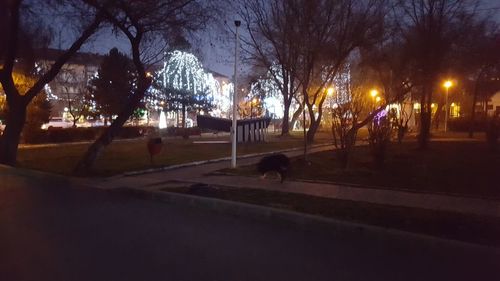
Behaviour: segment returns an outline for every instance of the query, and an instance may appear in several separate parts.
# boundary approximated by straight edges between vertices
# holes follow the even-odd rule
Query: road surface
[[[229,280],[233,281],[282,280],[500,280],[500,255],[478,250],[458,247],[454,244],[432,247],[418,239],[410,238],[406,241],[368,237],[356,238],[330,235],[312,227],[306,230],[291,226],[251,220],[174,205],[91,188],[74,187],[70,180],[43,176],[38,174],[28,176],[7,168],[0,168],[0,281],[45,280],[86,280]]]

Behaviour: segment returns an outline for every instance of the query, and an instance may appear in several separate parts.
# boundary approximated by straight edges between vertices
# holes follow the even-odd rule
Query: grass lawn
[[[447,212],[404,207],[388,206],[376,204],[334,199],[325,198],[306,195],[273,191],[256,189],[218,187],[210,192],[210,197],[261,205],[328,217],[343,220],[375,225],[452,239],[487,245],[500,246],[500,219],[492,217],[483,217]],[[201,195],[198,192],[194,193],[187,187],[164,188],[164,191]]]
[[[187,140],[180,139],[164,139],[164,144],[162,152],[154,158],[154,164],[151,164],[146,146],[147,139],[141,139],[118,141],[113,142],[103,153],[97,161],[91,175],[96,176],[110,176],[124,172],[191,162],[218,158],[230,156],[231,150],[231,144],[227,143],[217,144],[197,144],[192,142],[196,141],[217,140],[228,140],[228,137],[200,138],[195,137]],[[61,144],[60,146],[46,147],[37,146],[20,148],[18,154],[18,166],[26,168],[68,175],[72,172],[77,162],[83,155],[90,144]],[[270,135],[266,143],[256,143],[238,144],[238,154],[240,155],[299,147],[303,145],[301,133],[295,133],[288,137],[281,137],[274,135]],[[328,134],[319,133],[316,143],[323,143],[331,140]]]
[[[352,155],[350,164],[347,170],[340,169],[333,150],[309,155],[310,165],[306,165],[301,159],[293,159],[289,177],[298,180],[318,180],[339,183],[358,184],[393,189],[407,189],[415,191],[459,194],[464,195],[500,199],[500,153],[491,153],[484,142],[435,141],[431,143],[430,148],[424,151],[417,149],[416,142],[409,142],[401,144],[392,144],[389,149],[385,166],[381,169],[374,168],[368,147],[364,146],[357,147]],[[256,174],[254,165],[233,170],[228,169],[224,172],[236,173],[242,175]]]

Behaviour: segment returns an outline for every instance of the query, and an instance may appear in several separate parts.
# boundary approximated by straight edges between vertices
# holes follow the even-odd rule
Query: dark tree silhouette
[[[199,1],[193,0],[159,0],[125,1],[116,0],[113,6],[107,7],[96,1],[89,1],[98,10],[103,10],[107,21],[113,25],[116,29],[123,33],[130,43],[132,58],[136,73],[136,86],[126,105],[109,126],[95,141],[89,148],[75,168],[75,173],[83,174],[89,171],[104,148],[111,143],[124,124],[141,104],[147,91],[152,83],[152,76],[147,74],[147,64],[157,58],[162,52],[158,53],[158,38],[164,38],[173,32],[178,34],[179,30],[187,31],[199,28],[205,23],[210,13],[207,12],[208,8]]]
[[[0,47],[1,62],[0,75],[0,82],[5,93],[9,110],[6,117],[6,127],[0,139],[0,164],[15,165],[17,157],[17,150],[21,135],[26,119],[27,107],[34,98],[41,93],[45,85],[54,79],[62,67],[99,28],[103,19],[103,13],[82,3],[78,5],[66,5],[67,11],[72,14],[71,20],[80,22],[80,28],[69,48],[56,58],[46,71],[38,75],[35,83],[27,89],[21,89],[16,86],[13,76],[14,72],[22,68],[24,73],[28,73],[35,69],[36,52],[25,52],[30,49],[34,50],[46,44],[47,33],[48,27],[43,26],[42,21],[31,11],[42,6],[48,8],[68,4],[69,0],[37,2],[17,0],[10,1],[0,1],[0,8],[2,21]]]
[[[90,81],[90,90],[92,97],[96,104],[97,112],[105,116],[105,120],[112,121],[112,116],[120,113],[126,106],[133,92],[136,78],[134,65],[130,59],[125,54],[121,53],[114,47],[103,59],[100,65],[97,76]]]

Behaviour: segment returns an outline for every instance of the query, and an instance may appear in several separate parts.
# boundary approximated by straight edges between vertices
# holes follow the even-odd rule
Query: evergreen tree
[[[100,114],[104,116],[106,121],[111,119],[113,115],[117,115],[123,110],[134,90],[136,77],[135,69],[131,60],[124,54],[113,48],[102,60],[97,76],[91,80],[91,87],[90,89],[93,101],[96,103],[96,109]]]

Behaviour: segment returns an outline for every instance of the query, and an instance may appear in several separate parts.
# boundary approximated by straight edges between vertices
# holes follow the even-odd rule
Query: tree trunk
[[[418,140],[420,150],[421,149],[427,149],[430,135],[431,121],[431,95],[428,90],[429,88],[427,84],[423,88],[420,102],[421,102],[420,126],[420,132]]]
[[[303,106],[300,102],[298,110],[295,111],[290,122],[290,126],[292,129],[293,131],[293,127],[294,125],[300,117],[303,110]]]
[[[18,101],[20,102],[11,103],[8,110],[7,115],[6,122],[6,126],[2,136],[0,138],[0,163],[11,166],[15,166],[17,157],[17,150],[26,118],[26,106],[21,104],[16,104],[22,102]]]
[[[289,102],[287,107],[285,103],[284,109],[284,113],[282,121],[281,131],[281,135],[289,135],[290,126],[289,125],[289,116],[290,104]]]
[[[129,39],[132,47],[133,61],[138,73],[138,85],[132,96],[126,104],[124,109],[118,115],[116,119],[112,120],[111,126],[107,128],[102,134],[89,148],[83,157],[76,166],[74,172],[77,174],[85,174],[89,172],[98,157],[106,146],[110,144],[128,119],[139,105],[152,81],[146,76],[143,63],[140,59],[140,54],[139,45],[143,34],[138,34],[135,38]]]
[[[436,112],[434,116],[434,120],[433,118],[432,123],[434,125],[434,129],[437,130],[439,129],[439,125],[441,120],[441,117],[443,113],[443,109],[444,105],[440,103],[438,103],[438,108],[437,106]],[[430,110],[432,115],[432,107]],[[446,112],[445,113],[446,115]]]
[[[311,120],[310,123],[309,129],[307,132],[307,142],[310,144],[314,142],[315,133],[316,133],[319,127],[320,119],[318,120]]]
[[[147,88],[142,90],[138,90],[134,95],[123,111],[113,120],[111,124],[93,144],[89,148],[81,160],[80,160],[75,169],[75,173],[82,175],[87,173],[91,168],[95,162],[98,157],[102,152],[105,147],[110,144],[137,107],[145,94]]]
[[[312,106],[308,107],[309,111],[310,123],[309,128],[307,132],[307,143],[311,144],[312,143],[314,142],[314,138],[316,133],[319,128],[322,117],[322,111],[318,109],[318,116],[316,119],[314,111]]]
[[[469,127],[469,135],[468,133],[469,138],[473,138],[475,127],[475,123],[474,125],[475,120],[476,106],[478,94],[479,79],[480,79],[482,71],[481,71],[476,79],[474,89],[472,105],[470,122]]]
[[[475,120],[475,116],[476,110],[475,111],[477,100],[477,94],[475,90],[473,97],[471,115],[470,120],[468,137],[471,138],[473,138],[475,127],[475,123],[474,125]]]
[[[184,103],[182,106],[182,128],[186,128],[186,111]]]

